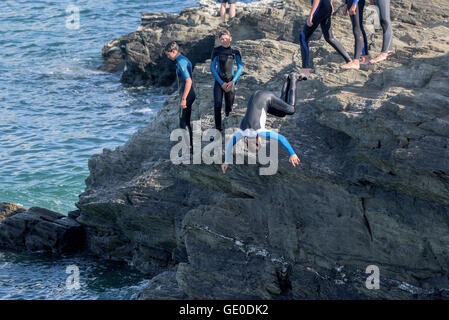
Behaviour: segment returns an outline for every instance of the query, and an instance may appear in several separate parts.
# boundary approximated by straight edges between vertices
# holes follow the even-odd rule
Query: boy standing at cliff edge
[[[176,62],[177,67],[176,71],[178,83],[178,87],[180,98],[179,104],[180,108],[179,118],[180,122],[179,126],[183,129],[188,128],[190,139],[190,152],[192,155],[193,147],[193,137],[192,128],[190,122],[192,105],[196,97],[193,87],[192,73],[193,69],[192,64],[187,58],[180,53],[178,44],[173,41],[166,45],[165,50],[166,56],[171,60]]]
[[[230,45],[232,38],[230,32],[227,30],[223,30],[219,32],[219,40],[221,45],[213,49],[211,60],[210,69],[214,79],[214,87],[213,91],[214,99],[214,108],[215,126],[217,130],[222,131],[222,117],[221,112],[222,108],[223,96],[225,101],[225,115],[228,116],[232,110],[232,106],[234,102],[235,94],[235,84],[239,78],[242,72],[242,60],[240,51]],[[233,70],[235,65],[237,65],[237,71]],[[214,141],[214,137],[211,137],[210,141]]]
[[[225,20],[226,12],[226,3],[229,3],[229,21],[232,21],[236,14],[236,3],[235,5],[236,0],[220,0],[221,4],[220,10],[220,14],[222,22],[221,22],[220,26],[226,26],[226,18]]]

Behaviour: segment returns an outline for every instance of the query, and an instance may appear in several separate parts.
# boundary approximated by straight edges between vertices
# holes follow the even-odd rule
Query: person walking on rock
[[[211,60],[210,69],[214,79],[213,96],[214,94],[214,108],[215,126],[217,130],[222,131],[222,108],[223,96],[225,101],[225,112],[226,118],[231,113],[235,95],[235,85],[237,81],[242,73],[242,60],[240,51],[236,48],[231,46],[232,37],[228,30],[222,30],[219,34],[219,40],[221,45],[213,49]],[[235,72],[235,65],[237,66],[237,70]],[[211,136],[211,141],[214,139]]]
[[[342,66],[343,69],[360,69],[360,64],[365,64],[369,62],[368,53],[368,48],[367,37],[363,25],[363,13],[365,5],[365,0],[347,0],[343,10],[343,16],[349,14],[351,20],[354,38],[355,42],[354,47],[354,59],[350,62]]]
[[[188,128],[190,139],[190,151],[192,154],[193,146],[193,135],[190,121],[191,117],[192,105],[196,97],[193,85],[192,71],[193,71],[192,63],[185,56],[181,54],[177,43],[173,41],[166,45],[165,50],[166,56],[171,60],[176,62],[176,72],[178,83],[178,89],[180,97],[179,104],[180,109],[179,112],[179,124],[180,128],[184,129]]]
[[[344,48],[333,36],[331,28],[331,17],[334,10],[332,0],[311,0],[312,6],[310,13],[306,22],[300,35],[300,40],[302,60],[302,69],[301,73],[306,77],[310,77],[310,72],[309,63],[310,57],[308,43],[312,35],[318,26],[320,25],[325,39],[345,60],[346,62],[350,62],[351,60],[350,56]]]
[[[236,14],[236,0],[220,0],[221,4],[220,10],[221,22],[220,26],[226,26],[226,17],[225,19],[226,13],[226,3],[229,3],[229,21],[231,22],[234,18]]]
[[[256,138],[257,149],[261,142],[261,137],[268,139],[274,139],[280,142],[286,148],[290,155],[289,162],[294,166],[298,165],[300,161],[287,139],[283,136],[273,131],[265,129],[266,115],[271,114],[278,117],[284,117],[295,113],[296,99],[296,84],[298,80],[305,80],[304,76],[294,73],[284,76],[285,78],[280,97],[278,97],[272,92],[268,91],[258,90],[250,97],[245,115],[241,122],[240,127],[229,140],[226,146],[225,155],[225,161],[222,165],[222,171],[225,174],[229,165],[229,159],[234,145],[241,139],[245,137],[251,137]]]
[[[370,0],[372,5],[376,5],[379,9],[379,15],[380,21],[383,31],[383,41],[381,54],[377,57],[369,61],[373,64],[386,60],[388,57],[394,53],[392,45],[392,25],[390,17],[390,0]]]

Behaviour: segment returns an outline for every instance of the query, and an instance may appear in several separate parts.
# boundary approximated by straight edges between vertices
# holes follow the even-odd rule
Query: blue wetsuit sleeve
[[[215,79],[220,85],[220,87],[223,83],[223,82],[218,74],[217,70],[219,57],[217,56],[216,56],[211,60],[210,69],[210,70]]]
[[[237,69],[236,73],[232,81],[235,83],[236,83],[242,73],[243,68],[242,63],[241,57],[240,55],[236,55]]]
[[[229,163],[229,158],[232,153],[232,149],[233,147],[243,136],[239,130],[238,132],[234,133],[232,137],[229,140],[226,146],[225,155],[225,163]]]
[[[353,0],[353,4],[356,4],[357,5],[359,1],[360,0]]]
[[[290,155],[291,156],[295,154],[295,153],[292,147],[286,138],[282,135],[272,131],[262,131],[264,132],[259,132],[259,135],[268,139],[272,138],[278,140],[282,145],[288,152]]]
[[[190,78],[190,74],[188,70],[188,61],[186,60],[182,60],[178,62],[178,67],[179,73],[181,76],[183,80],[188,80],[186,79]]]

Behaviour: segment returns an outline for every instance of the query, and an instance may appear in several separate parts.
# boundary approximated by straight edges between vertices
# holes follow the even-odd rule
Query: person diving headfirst
[[[241,139],[245,137],[256,137],[259,145],[262,137],[266,139],[274,139],[281,143],[286,148],[290,155],[289,162],[294,166],[298,165],[300,161],[287,139],[282,135],[270,130],[265,129],[266,115],[271,114],[278,117],[284,117],[295,113],[296,97],[296,84],[298,80],[305,80],[306,78],[301,75],[294,73],[285,76],[284,84],[283,84],[280,98],[270,91],[258,90],[253,93],[249,100],[247,109],[244,117],[241,122],[240,127],[232,136],[226,145],[225,156],[225,161],[222,165],[222,172],[226,173],[229,163],[229,159],[234,145]]]

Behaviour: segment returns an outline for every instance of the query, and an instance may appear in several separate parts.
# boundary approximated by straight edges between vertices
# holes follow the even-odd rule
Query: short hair
[[[221,30],[218,34],[218,38],[220,38],[224,35],[226,35],[230,37],[232,37],[230,31],[226,29]]]
[[[165,47],[165,52],[170,52],[174,50],[179,51],[179,45],[174,41],[172,41],[168,43]]]

